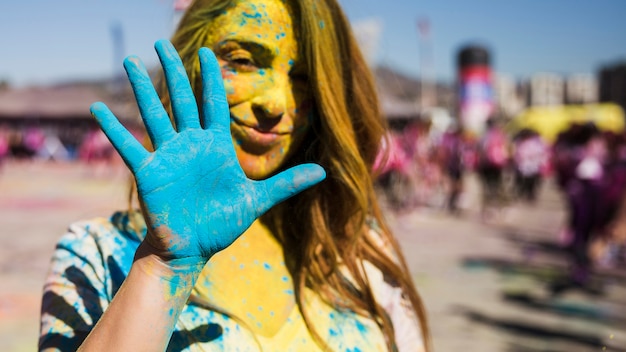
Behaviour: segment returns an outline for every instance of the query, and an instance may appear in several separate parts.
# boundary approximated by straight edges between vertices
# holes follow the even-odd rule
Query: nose
[[[256,97],[251,100],[252,108],[257,116],[267,119],[279,119],[285,114],[287,107],[286,89],[281,85],[274,85],[273,87],[269,87],[261,91]]]

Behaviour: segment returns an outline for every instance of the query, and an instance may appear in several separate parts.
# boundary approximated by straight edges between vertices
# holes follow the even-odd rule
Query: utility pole
[[[435,105],[435,83],[433,75],[434,67],[431,34],[431,27],[429,19],[426,17],[422,17],[417,20],[417,25],[419,42],[420,62],[420,90],[419,103],[422,111],[427,110]]]
[[[113,70],[112,91],[113,95],[116,99],[120,99],[124,93],[124,86],[125,82],[124,77],[124,73],[122,69],[122,63],[125,56],[124,39],[123,28],[120,22],[114,20],[110,26],[111,35],[113,47]]]

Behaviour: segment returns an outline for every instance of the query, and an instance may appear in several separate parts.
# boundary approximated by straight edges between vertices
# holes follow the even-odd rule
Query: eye
[[[257,64],[250,53],[240,50],[228,53],[223,56],[224,60],[226,60],[231,67],[238,71],[249,72],[258,69]]]

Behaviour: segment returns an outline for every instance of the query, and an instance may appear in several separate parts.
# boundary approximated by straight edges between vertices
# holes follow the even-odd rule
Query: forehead
[[[255,47],[257,52],[267,53],[281,62],[301,62],[296,35],[293,26],[293,13],[289,1],[277,0],[237,0],[221,14],[211,20],[207,25],[205,33],[205,40],[203,45],[215,49],[225,43],[239,43],[242,47],[250,49]]]
[[[292,12],[289,5],[284,0],[240,0],[234,2],[234,6],[230,7],[221,15],[216,18],[211,25],[213,31],[227,32],[234,35],[241,32],[254,32],[257,37],[268,37],[273,34],[275,40],[293,33],[293,20]]]

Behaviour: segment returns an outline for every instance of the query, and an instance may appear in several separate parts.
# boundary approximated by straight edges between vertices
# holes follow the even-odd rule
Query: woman
[[[141,62],[132,56],[124,62],[152,145],[147,151],[119,123],[103,103],[94,104],[91,111],[135,177],[141,211],[118,212],[109,219],[99,219],[73,224],[57,246],[43,299],[40,350],[88,350],[237,350],[248,351],[380,350],[423,351],[429,344],[425,313],[397,244],[385,225],[372,187],[372,167],[384,129],[372,80],[338,4],[333,0],[197,0],[188,8],[171,42],[159,41],[155,46],[164,69],[165,83],[161,90],[162,105]]]

